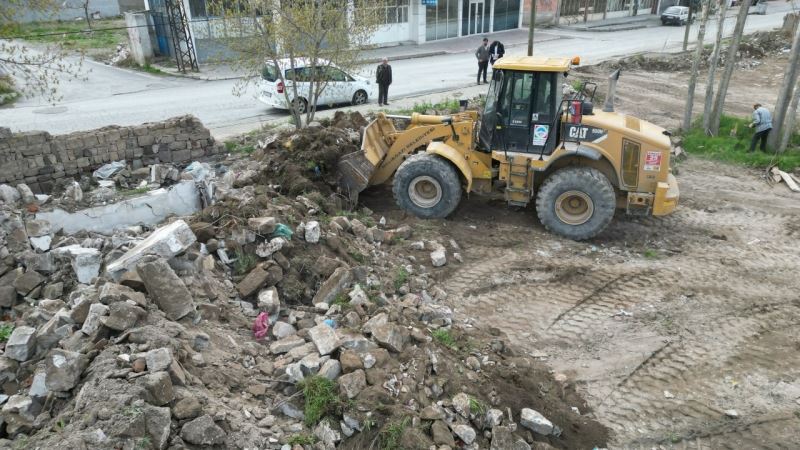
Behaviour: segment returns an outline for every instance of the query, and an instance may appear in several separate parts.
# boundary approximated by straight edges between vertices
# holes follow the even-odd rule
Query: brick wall
[[[82,172],[90,172],[107,162],[124,160],[134,169],[157,163],[184,163],[218,153],[221,149],[201,122],[193,116],[182,116],[159,122],[127,127],[111,126],[89,131],[53,136],[46,132],[37,131],[31,132],[11,133],[9,129],[0,127],[0,183],[16,184],[25,183],[36,193],[49,192],[56,180],[77,175]]]

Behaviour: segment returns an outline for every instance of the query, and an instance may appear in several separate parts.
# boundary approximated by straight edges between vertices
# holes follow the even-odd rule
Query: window
[[[510,126],[519,126],[528,127],[529,121],[529,113],[532,89],[533,87],[533,73],[516,73],[514,78],[513,89],[513,99],[511,105]]]
[[[635,187],[638,181],[640,150],[640,144],[623,138],[622,147],[623,151],[622,172],[622,180],[624,185],[630,187]]]
[[[357,18],[360,10],[362,14],[375,12],[379,15],[378,19],[380,23],[385,24],[408,23],[408,18],[409,0],[384,0],[385,4],[381,6],[371,6],[371,0],[356,0],[355,15]]]
[[[271,64],[266,64],[262,71],[262,78],[267,81],[273,82],[277,81],[278,77],[278,71],[275,66]]]

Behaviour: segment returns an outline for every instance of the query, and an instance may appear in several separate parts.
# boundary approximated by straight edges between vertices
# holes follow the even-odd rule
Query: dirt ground
[[[446,221],[422,221],[406,216],[395,206],[388,187],[362,193],[362,201],[379,214],[414,225],[415,230],[442,239],[452,238],[463,248],[464,264],[453,261],[435,273],[444,283],[459,320],[471,320],[477,328],[499,328],[515,344],[568,378],[588,402],[590,416],[612,429],[611,448],[786,449],[800,447],[800,282],[796,276],[800,261],[796,238],[800,237],[800,197],[782,185],[769,186],[761,178],[761,172],[691,157],[680,165],[681,204],[675,214],[664,218],[632,218],[619,213],[606,231],[589,242],[572,242],[547,233],[537,221],[533,207],[522,210],[507,208],[504,203],[475,197],[463,200],[457,212]],[[686,73],[625,72],[620,81],[618,111],[638,115],[665,127],[674,127],[682,115]],[[755,70],[736,70],[727,106],[730,113],[747,114],[753,101],[773,101],[785,61],[779,57],[766,60]]]

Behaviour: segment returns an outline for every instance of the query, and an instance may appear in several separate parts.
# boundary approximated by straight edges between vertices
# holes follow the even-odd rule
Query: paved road
[[[192,114],[200,118],[218,138],[256,128],[261,123],[287,118],[287,113],[264,106],[253,97],[254,89],[250,88],[241,96],[232,95],[236,80],[207,81],[159,76],[111,67],[89,61],[86,66],[91,70],[86,81],[64,83],[62,87],[63,99],[54,106],[39,98],[21,100],[12,108],[0,109],[0,125],[17,130],[45,130],[54,134],[90,129],[113,124],[128,125],[160,120],[183,114]],[[613,58],[648,51],[680,51],[684,31],[683,27],[657,27],[615,32],[581,32],[552,29],[545,31],[550,39],[537,45],[535,53],[550,56],[581,56],[584,63],[594,63]],[[461,89],[474,84],[476,65],[472,53],[459,53],[395,61],[393,65],[395,82],[390,89],[390,100],[400,98]],[[771,13],[764,16],[749,16],[746,28],[747,32],[772,29],[782,24],[785,8],[772,8]],[[508,55],[523,55],[526,50],[525,44],[507,47]],[[729,35],[736,20],[730,17],[724,26]],[[717,23],[712,21],[706,36],[715,36]]]

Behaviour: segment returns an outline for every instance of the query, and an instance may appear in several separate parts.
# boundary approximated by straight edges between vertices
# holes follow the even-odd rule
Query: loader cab
[[[486,152],[497,151],[528,153],[550,155],[557,146],[560,115],[558,109],[561,104],[562,93],[560,87],[563,77],[571,65],[571,60],[563,58],[516,57],[503,58],[494,65],[493,78],[488,92],[479,132],[479,149]]]

